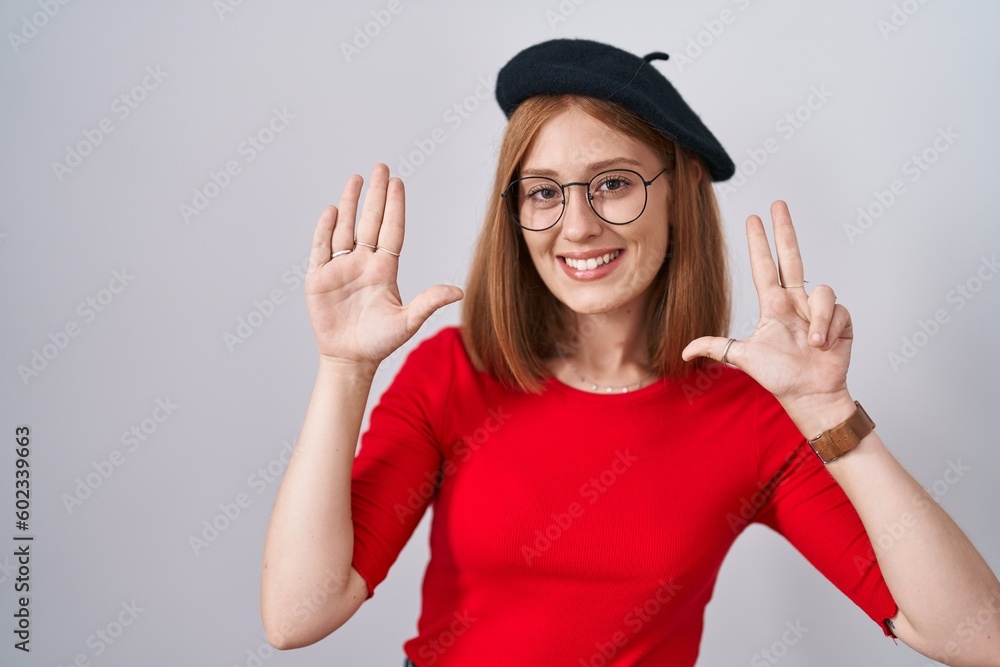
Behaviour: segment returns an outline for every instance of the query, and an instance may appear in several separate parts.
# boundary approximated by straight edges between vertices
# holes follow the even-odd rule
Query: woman
[[[746,340],[727,339],[729,300],[722,235],[710,181],[731,177],[734,167],[722,147],[649,61],[596,42],[556,39],[521,52],[498,75],[497,98],[508,117],[490,208],[474,260],[460,327],[446,327],[414,349],[375,409],[355,460],[356,441],[377,364],[408,340],[435,310],[464,297],[456,286],[432,286],[403,307],[396,284],[404,215],[402,182],[376,165],[358,222],[361,178],[350,178],[338,207],[326,208],[316,226],[306,290],[320,357],[317,381],[297,447],[275,503],[263,563],[262,612],[270,643],[282,649],[312,644],[345,623],[381,582],[430,503],[435,506],[418,636],[405,643],[408,665],[692,665],[696,660],[703,616],[721,561],[738,535],[753,521],[777,530],[889,634],[930,657],[956,665],[1000,665],[1000,582],[958,527],[892,457],[845,386],[852,335],[850,316],[827,285],[808,290],[788,209],[780,200],[771,207],[777,266],[758,216],[747,218],[747,237],[761,314],[756,331]]]

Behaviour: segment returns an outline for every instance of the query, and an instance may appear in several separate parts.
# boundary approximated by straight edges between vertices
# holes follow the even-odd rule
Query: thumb
[[[406,328],[411,334],[416,332],[423,324],[437,309],[461,299],[464,295],[463,291],[455,285],[435,285],[425,290],[414,297],[406,308],[407,314]]]
[[[682,352],[682,357],[686,362],[697,357],[708,357],[717,361],[721,361],[725,349],[730,339],[726,338],[711,336],[704,336],[691,341]],[[738,346],[736,341],[730,346],[726,356],[729,363],[734,364],[734,360],[735,348]]]

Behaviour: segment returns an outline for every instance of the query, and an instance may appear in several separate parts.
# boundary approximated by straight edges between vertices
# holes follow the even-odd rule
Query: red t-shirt
[[[629,393],[605,395],[584,392],[550,377],[541,396],[513,390],[472,366],[457,327],[446,327],[414,348],[372,412],[352,473],[352,507],[355,537],[353,564],[372,592],[382,582],[429,505],[433,505],[429,562],[423,583],[418,635],[404,643],[405,652],[418,667],[539,665],[692,666],[698,654],[704,612],[726,552],[749,523],[760,522],[783,534],[814,566],[890,634],[883,622],[897,611],[856,510],[774,397],[744,373],[718,365],[680,380],[663,380]]]

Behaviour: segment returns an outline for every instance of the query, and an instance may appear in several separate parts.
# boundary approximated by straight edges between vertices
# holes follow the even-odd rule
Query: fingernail
[[[821,343],[823,342],[823,338],[822,334],[818,333],[813,333],[811,336],[812,341],[817,343]]]

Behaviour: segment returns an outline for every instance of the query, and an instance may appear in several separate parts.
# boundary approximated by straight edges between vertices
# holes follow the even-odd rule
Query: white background
[[[719,195],[729,242],[736,299],[733,336],[746,335],[757,314],[743,238],[743,220],[780,197],[790,204],[811,283],[829,283],[854,316],[856,335],[849,387],[873,416],[890,449],[954,516],[995,569],[1000,567],[997,334],[1000,281],[984,261],[996,257],[1000,243],[995,207],[1000,6],[986,1],[805,3],[782,0],[686,3],[506,2],[495,5],[402,2],[393,15],[384,2],[324,3],[247,1],[223,13],[215,3],[51,2],[49,18],[37,2],[5,2],[0,9],[3,153],[0,206],[3,441],[0,456],[2,663],[65,666],[82,654],[94,665],[254,665],[258,650],[269,665],[401,665],[403,642],[415,634],[421,577],[428,557],[426,518],[371,601],[343,629],[314,646],[277,655],[265,646],[257,601],[264,534],[278,483],[255,475],[296,439],[316,374],[315,344],[293,268],[306,257],[315,220],[325,205],[336,202],[347,176],[383,161],[406,179],[408,224],[399,276],[404,302],[432,283],[463,284],[486,203],[504,120],[491,95],[495,73],[520,48],[554,37],[587,37],[641,53],[667,51],[672,59],[655,63],[711,128],[747,176],[742,187]],[[809,629],[780,661],[780,665],[927,665],[930,661],[882,636],[881,630],[775,533],[754,526],[737,543],[725,563],[707,616],[700,665],[744,665],[780,639],[788,621]],[[32,652],[13,650],[13,428],[24,423],[32,427]],[[368,408],[374,404],[415,342],[460,319],[458,304],[444,309],[380,369]],[[196,551],[189,541],[242,493],[250,502],[213,541]],[[241,170],[186,221],[181,211],[233,159]],[[104,120],[114,128],[68,171],[53,167]],[[240,144],[267,127],[276,110],[293,116],[253,160]],[[66,500],[117,449],[120,463],[86,498],[67,508]],[[94,638],[132,601],[143,611],[110,645]],[[279,300],[238,345],[225,340],[276,289]],[[144,420],[149,434],[130,451],[121,435]],[[761,166],[747,162],[770,137],[778,147]],[[903,192],[879,212],[878,197],[898,178]],[[178,406],[161,424],[152,419],[158,398]],[[851,237],[860,207],[882,213]],[[133,276],[117,294],[107,289],[115,270]],[[446,140],[409,159],[438,127]],[[935,161],[923,172],[906,163],[926,150]],[[804,119],[791,134],[780,121],[790,112]],[[814,89],[826,90],[827,100],[801,109]],[[933,150],[936,135],[950,129],[953,141]],[[966,284],[977,293],[959,300],[951,290]],[[920,332],[940,309],[944,323]],[[100,313],[84,305],[88,298],[104,300]]]

